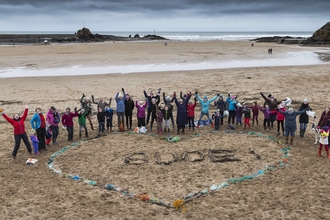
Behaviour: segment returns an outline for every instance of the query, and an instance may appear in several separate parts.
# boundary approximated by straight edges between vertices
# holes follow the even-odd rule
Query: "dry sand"
[[[306,138],[296,138],[295,143],[291,148],[289,161],[287,165],[265,174],[252,181],[242,182],[201,197],[186,204],[186,212],[178,211],[145,202],[78,181],[63,178],[50,170],[46,164],[51,155],[69,144],[66,131],[60,130],[59,146],[50,146],[37,157],[39,161],[37,165],[31,166],[24,165],[29,154],[22,143],[15,162],[11,156],[14,143],[11,126],[1,116],[0,152],[1,162],[0,219],[7,219],[203,219],[326,219],[330,218],[327,206],[330,196],[328,192],[329,180],[329,159],[316,157],[317,147],[314,143],[314,135],[309,124]],[[179,143],[169,143],[164,140],[165,136],[142,135],[127,133],[112,133],[107,136],[86,142],[67,151],[55,159],[54,166],[65,172],[94,180],[101,184],[111,183],[139,194],[145,194],[172,202],[189,194],[223,182],[229,178],[251,174],[280,159],[282,155],[278,145],[266,138],[242,134],[227,134],[225,126],[221,127],[219,132],[214,132],[210,125],[193,131],[187,131]],[[159,87],[168,94],[181,90],[185,91],[189,89],[211,97],[218,93],[226,94],[228,92],[239,95],[239,99],[250,103],[254,101],[263,102],[259,93],[271,93],[280,100],[290,96],[296,109],[305,97],[318,116],[330,102],[327,88],[330,82],[329,64],[324,65],[239,68],[215,70],[113,74],[85,76],[12,78],[0,79],[1,91],[0,106],[10,115],[23,110],[25,104],[29,105],[30,110],[26,126],[27,132],[31,128],[29,122],[33,114],[33,109],[40,106],[45,112],[52,105],[63,111],[68,105],[72,108],[79,105],[80,94],[109,97],[114,97],[116,92],[123,87],[135,100],[143,98],[142,88],[155,91]],[[266,50],[271,46],[275,52],[274,58],[282,56],[286,52],[315,51],[320,48],[304,48],[274,44],[256,44],[252,49],[249,42],[211,41],[213,42],[171,42],[165,47],[163,42],[77,44],[38,46],[1,47],[0,69],[22,66],[33,68],[57,68],[77,65],[98,66],[162,63],[188,63],[238,59],[259,60],[269,57]],[[159,152],[166,159],[172,151],[180,155],[186,151],[201,151],[205,156],[205,160],[198,162],[181,161],[168,165],[156,165],[154,153]],[[229,149],[236,150],[235,155],[242,161],[219,163],[211,163],[208,153],[208,149]],[[129,154],[142,151],[148,155],[149,163],[136,165],[126,165],[123,158]],[[248,131],[262,132],[267,135],[276,136],[276,130],[264,131],[261,125],[252,127]],[[249,154],[249,146],[253,146],[263,160],[255,160],[253,155]],[[195,118],[199,117],[201,105],[197,104]],[[244,132],[243,127],[237,127],[235,132]],[[97,136],[97,131],[90,131],[91,136]],[[138,124],[134,116],[133,125]],[[73,139],[78,140],[77,131]],[[264,119],[261,113],[258,120]],[[94,126],[98,125],[94,118]],[[78,129],[76,120],[75,131]]]

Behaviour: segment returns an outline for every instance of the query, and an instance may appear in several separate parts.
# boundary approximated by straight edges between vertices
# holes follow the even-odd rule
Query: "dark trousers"
[[[231,124],[231,120],[233,125],[235,124],[235,119],[236,111],[234,110],[229,110],[228,124]]]
[[[278,120],[277,123],[277,131],[279,134],[280,130],[280,126],[282,128],[282,132],[284,132],[284,121],[282,120]]]
[[[46,129],[44,128],[39,128],[35,131],[37,132],[37,137],[39,142],[38,145],[38,151],[39,151],[46,148],[45,138],[46,136]]]
[[[151,118],[150,127],[152,128],[154,120],[156,119],[156,112],[151,112]],[[148,123],[147,122],[147,124],[148,124]]]
[[[118,130],[120,126],[120,121],[122,121],[123,127],[125,125],[124,122],[124,112],[117,112],[118,122]]]
[[[150,116],[152,112],[151,108],[148,108],[147,111],[147,120],[146,124],[148,125],[149,124]]]
[[[272,129],[273,127],[273,125],[276,118],[277,114],[270,114],[269,116],[269,120],[271,127]]]
[[[131,129],[132,127],[132,112],[128,113],[125,113],[126,118],[126,122],[127,128]]]
[[[112,118],[107,118],[107,120],[106,124],[108,131],[110,127],[111,129],[113,125],[112,122]]]
[[[15,141],[15,145],[14,149],[12,153],[13,156],[16,156],[18,151],[20,147],[21,139],[23,140],[24,144],[25,144],[28,151],[30,154],[32,151],[32,149],[26,133],[19,135],[15,134],[14,137]]]
[[[219,130],[220,126],[220,123],[215,123],[215,130]]]
[[[73,126],[67,126],[68,137],[68,141],[69,141],[73,140],[74,128]]]
[[[264,118],[264,122],[263,123],[265,129],[266,127],[266,123],[267,125],[270,129],[270,123],[269,119]]]
[[[195,126],[194,121],[194,117],[188,117],[188,120],[189,128],[193,127],[194,129]]]
[[[58,126],[52,126],[54,125],[50,126],[50,128],[52,131],[52,138],[53,142],[56,142],[56,140],[59,134],[59,130]]]
[[[103,122],[99,122],[99,127],[98,132],[104,132],[105,128],[105,123]]]
[[[138,118],[138,127],[145,126],[145,118]]]

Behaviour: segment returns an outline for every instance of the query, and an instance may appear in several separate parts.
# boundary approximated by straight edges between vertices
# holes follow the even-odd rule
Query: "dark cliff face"
[[[318,45],[330,45],[330,22],[327,22],[327,23],[315,32],[314,33],[311,37],[304,41],[303,44]]]
[[[327,22],[327,23],[313,34],[311,38],[312,41],[330,41],[330,22]]]

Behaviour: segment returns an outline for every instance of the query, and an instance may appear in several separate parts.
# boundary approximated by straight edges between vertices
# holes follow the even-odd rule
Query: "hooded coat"
[[[276,109],[276,111],[284,115],[285,119],[285,123],[284,121],[285,127],[287,127],[293,130],[294,132],[296,129],[296,117],[301,114],[305,112],[307,110],[299,111],[294,111],[291,113],[288,112],[290,111],[282,111],[278,109]]]
[[[177,125],[182,126],[184,126],[187,122],[187,110],[186,106],[190,98],[190,96],[188,96],[182,103],[182,104],[179,103],[176,97],[174,97],[174,100],[176,104],[177,108],[177,119],[176,121]]]
[[[309,123],[309,117],[306,112],[304,113],[302,113],[299,117],[299,123]],[[312,110],[308,104],[308,103],[306,104],[302,103],[299,108],[298,111],[307,110],[313,111]]]
[[[202,108],[202,112],[206,114],[209,113],[209,108],[210,104],[218,98],[217,94],[216,97],[215,95],[212,99],[208,100],[206,96],[206,101],[203,100],[205,99],[201,99],[197,93],[196,96],[196,97],[201,104]]]
[[[318,126],[322,127],[325,126],[330,126],[330,112],[329,110],[327,114],[326,111],[324,111],[321,116],[319,121]]]

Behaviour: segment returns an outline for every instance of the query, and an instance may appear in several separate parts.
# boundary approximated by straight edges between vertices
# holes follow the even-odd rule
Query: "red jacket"
[[[25,109],[23,116],[21,117],[19,121],[13,120],[15,119],[10,118],[5,114],[3,114],[3,116],[9,123],[13,125],[14,129],[14,134],[16,135],[20,135],[25,133],[25,127],[24,122],[26,118],[28,113],[28,109]]]
[[[194,104],[188,104],[186,105],[187,109],[187,116],[190,117],[194,117],[195,113],[194,115],[194,110],[196,106],[196,101],[194,101]]]
[[[285,117],[284,115],[279,112],[278,111],[276,118],[277,121],[284,121]],[[286,111],[286,107],[282,107],[284,108],[282,108],[278,109],[285,112]]]

